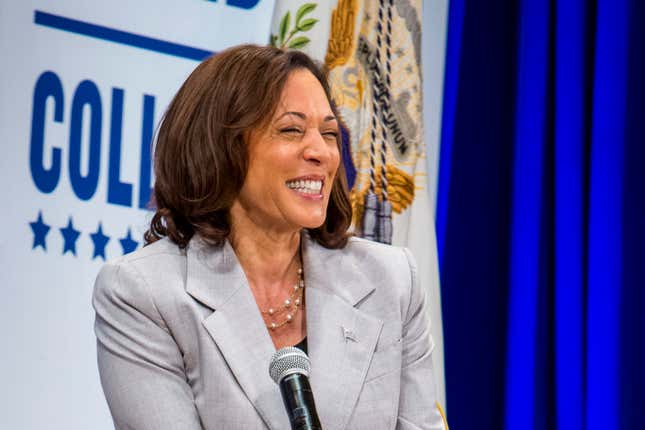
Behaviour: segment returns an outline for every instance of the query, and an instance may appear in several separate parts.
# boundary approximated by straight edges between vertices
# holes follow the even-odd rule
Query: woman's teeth
[[[322,181],[318,180],[297,180],[293,181],[288,181],[286,184],[288,187],[299,192],[309,194],[320,194],[322,187]]]

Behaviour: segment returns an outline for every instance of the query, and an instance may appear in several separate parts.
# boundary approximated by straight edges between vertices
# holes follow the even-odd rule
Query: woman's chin
[[[316,217],[308,216],[309,217],[304,217],[297,223],[303,228],[310,229],[314,229],[319,227],[323,225],[325,221],[325,217],[324,216],[320,217]]]
[[[297,207],[292,207],[288,210],[282,211],[283,216],[288,220],[289,224],[298,226],[301,228],[314,229],[323,225],[326,219],[326,205],[321,204],[319,205],[307,205],[304,207],[301,205]]]

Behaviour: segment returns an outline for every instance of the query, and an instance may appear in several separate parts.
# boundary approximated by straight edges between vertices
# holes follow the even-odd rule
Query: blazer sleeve
[[[403,326],[402,349],[401,389],[396,429],[402,430],[422,429],[439,430],[447,430],[437,402],[432,361],[432,353],[434,346],[431,334],[431,327],[426,303],[427,299],[427,292],[420,286],[415,261],[409,250],[404,249],[410,269],[411,279],[411,289],[410,300]]]
[[[116,429],[156,430],[173,429],[198,430],[202,428],[194,403],[193,395],[186,379],[181,351],[167,328],[150,295],[145,281],[128,262],[122,260],[118,263],[107,264],[100,272],[94,285],[93,304],[96,313],[95,328],[97,343],[98,366],[102,385],[114,422]]]

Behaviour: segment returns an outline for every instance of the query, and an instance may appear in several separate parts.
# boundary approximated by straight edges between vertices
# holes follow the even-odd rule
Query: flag
[[[434,344],[433,360],[439,404],[445,405],[443,342],[437,250],[432,206],[429,197],[429,186],[434,196],[436,177],[428,178],[427,171],[426,149],[422,124],[423,110],[421,52],[422,0],[324,0],[313,3],[301,0],[276,0],[270,43],[278,47],[301,50],[327,65],[334,98],[349,133],[344,133],[342,156],[350,188],[353,211],[353,229],[356,234],[369,239],[410,248],[417,260],[420,279],[428,294]]]

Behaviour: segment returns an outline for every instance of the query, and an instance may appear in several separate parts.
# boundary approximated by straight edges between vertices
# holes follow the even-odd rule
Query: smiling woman
[[[161,125],[156,145],[154,198],[157,208],[146,236],[148,246],[105,266],[96,281],[93,302],[95,308],[98,360],[102,384],[117,428],[155,429],[288,428],[290,424],[277,388],[267,370],[275,349],[294,345],[310,354],[312,385],[320,420],[325,429],[360,428],[444,428],[436,407],[431,356],[433,347],[423,290],[418,283],[415,265],[407,250],[349,237],[351,211],[340,152],[339,118],[323,71],[302,52],[246,45],[227,50],[200,64],[186,81],[170,105]]]
[[[329,160],[317,160],[316,133],[337,154],[333,172],[325,171],[327,185],[324,206],[329,202],[331,215],[326,221],[323,212],[320,216],[322,223],[306,226],[314,229],[310,233],[329,247],[342,247],[346,241],[351,214],[343,166],[337,162],[340,145],[337,114],[331,103],[330,90],[322,70],[304,54],[297,51],[283,52],[276,49],[242,46],[221,53],[199,65],[184,84],[168,109],[160,128],[155,156],[156,182],[154,192],[157,210],[145,239],[148,243],[167,236],[180,246],[186,246],[196,232],[213,245],[221,245],[230,233],[229,212],[243,187],[251,190],[263,187],[268,188],[277,178],[278,171],[287,169],[286,161],[291,163],[292,169],[304,172],[282,180],[284,181],[313,172],[317,174],[328,168]],[[293,166],[294,158],[301,155],[315,158],[299,166]],[[266,175],[262,183],[244,183],[247,176],[252,176]],[[276,196],[273,189],[255,201],[254,205]],[[265,166],[263,156],[272,164]]]
[[[252,132],[248,143],[249,164],[246,180],[231,210],[231,220],[235,222],[254,213],[258,213],[257,222],[265,229],[299,230],[303,227],[314,229],[324,225],[329,198],[340,163],[339,138],[340,133],[337,119],[331,109],[328,98],[316,77],[307,68],[293,71],[286,81],[276,112],[269,125],[256,132]]]

